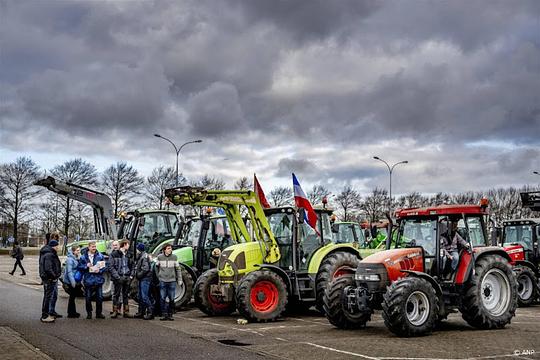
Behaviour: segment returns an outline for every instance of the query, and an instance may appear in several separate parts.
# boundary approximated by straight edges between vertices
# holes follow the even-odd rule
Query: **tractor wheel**
[[[194,281],[192,277],[186,269],[185,270],[181,264],[182,281],[181,285],[176,284],[175,294],[175,298],[174,300],[175,304],[175,308],[178,309],[188,304],[191,300],[193,293]]]
[[[241,280],[238,286],[236,296],[237,307],[240,314],[250,321],[257,322],[273,321],[283,313],[286,307],[288,299],[288,295],[286,285],[280,276],[269,270],[258,270],[250,273]]]
[[[435,290],[431,284],[425,279],[414,277],[407,277],[392,283],[388,288],[384,296],[382,316],[388,329],[395,334],[402,337],[410,337],[427,335],[431,333],[435,326],[438,318],[439,308],[439,300]]]
[[[324,314],[324,295],[329,283],[335,279],[346,274],[355,274],[346,268],[356,269],[360,261],[358,257],[350,253],[344,252],[338,252],[330,255],[322,262],[316,277],[316,307],[318,311]]]
[[[519,307],[526,307],[532,305],[537,296],[537,291],[536,289],[538,280],[533,271],[529,267],[523,266],[516,266],[514,269],[514,273],[517,280],[518,302]]]
[[[102,286],[102,294],[103,300],[111,300],[112,298],[113,290],[113,284],[111,280],[110,273],[106,272],[103,273],[104,281],[104,282]]]
[[[324,304],[324,313],[331,324],[341,329],[354,329],[364,327],[371,318],[371,313],[363,312],[352,313],[348,308],[346,303],[345,288],[350,286],[354,286],[354,281],[352,276],[341,276],[330,282],[324,294],[323,300]]]
[[[463,319],[471,326],[482,329],[491,329],[502,328],[510,322],[515,313],[517,305],[517,282],[508,261],[499,255],[488,255],[478,260],[475,265],[475,271],[468,281],[464,292],[460,309]]]
[[[219,279],[218,274],[218,270],[214,268],[206,271],[196,281],[194,288],[195,288],[194,293],[195,304],[201,311],[210,316],[215,316],[228,315],[234,312],[235,308],[235,302],[224,302],[217,298],[211,295],[210,288],[212,284],[218,284]]]

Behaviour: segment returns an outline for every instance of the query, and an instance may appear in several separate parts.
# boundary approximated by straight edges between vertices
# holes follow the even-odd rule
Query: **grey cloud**
[[[275,176],[280,177],[291,177],[291,173],[302,174],[313,174],[318,172],[318,168],[316,164],[309,160],[303,159],[288,158],[284,158],[279,160],[278,167]]]

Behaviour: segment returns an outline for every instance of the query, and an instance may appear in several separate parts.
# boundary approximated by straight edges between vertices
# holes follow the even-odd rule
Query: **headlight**
[[[364,281],[380,281],[380,275],[378,274],[355,274],[355,280]]]

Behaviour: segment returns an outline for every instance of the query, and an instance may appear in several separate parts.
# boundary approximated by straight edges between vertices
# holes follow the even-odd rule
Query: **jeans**
[[[42,318],[44,318],[48,317],[51,313],[50,314],[51,305],[53,294],[55,287],[57,290],[57,281],[51,280],[44,280],[43,283],[44,291],[44,295],[42,305]]]
[[[152,279],[141,279],[139,282],[139,292],[138,296],[139,302],[139,313],[144,314],[147,310],[151,315],[153,311],[153,307],[150,296],[150,288]]]
[[[95,285],[91,286],[85,286],[85,302],[87,314],[92,314],[92,304],[91,302],[93,297],[95,296],[96,308],[96,315],[102,315],[102,304],[103,300],[102,291],[102,285]]]
[[[174,307],[175,290],[176,286],[176,282],[160,282],[160,290],[161,304],[162,314],[165,315],[167,314],[172,315]],[[165,302],[167,297],[169,299],[169,303]]]
[[[58,280],[53,281],[54,284],[52,289],[52,293],[50,301],[49,310],[49,314],[56,314],[55,308],[58,296]]]
[[[130,283],[130,279],[126,277],[122,277],[120,280],[114,281],[113,294],[113,305],[118,307],[123,304],[124,306],[128,305]]]
[[[78,283],[75,288],[71,287],[69,284],[70,290],[68,302],[68,306],[67,310],[68,316],[73,316],[77,314],[76,307],[75,298],[76,300],[76,295],[80,290],[80,286]]]

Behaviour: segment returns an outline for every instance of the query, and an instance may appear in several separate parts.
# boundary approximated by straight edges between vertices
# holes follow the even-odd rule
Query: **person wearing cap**
[[[136,248],[139,253],[139,257],[135,269],[135,275],[138,281],[138,291],[139,309],[137,313],[134,317],[137,318],[142,318],[146,320],[150,320],[154,319],[152,302],[150,298],[150,289],[152,282],[152,270],[151,257],[146,251],[144,243],[138,243]]]
[[[40,250],[39,265],[39,274],[44,286],[44,295],[42,305],[42,312],[41,321],[45,323],[51,323],[62,316],[56,313],[55,308],[58,292],[58,280],[61,275],[61,265],[57,253],[60,244],[55,240],[51,240],[48,245],[46,245]]]
[[[156,267],[157,269],[157,274],[160,284],[160,292],[162,316],[161,321],[173,321],[174,319],[172,315],[174,310],[176,284],[182,284],[182,275],[180,265],[178,262],[176,255],[172,254],[172,245],[169,243],[163,247],[163,252],[158,255]],[[166,301],[168,297],[168,302]]]

